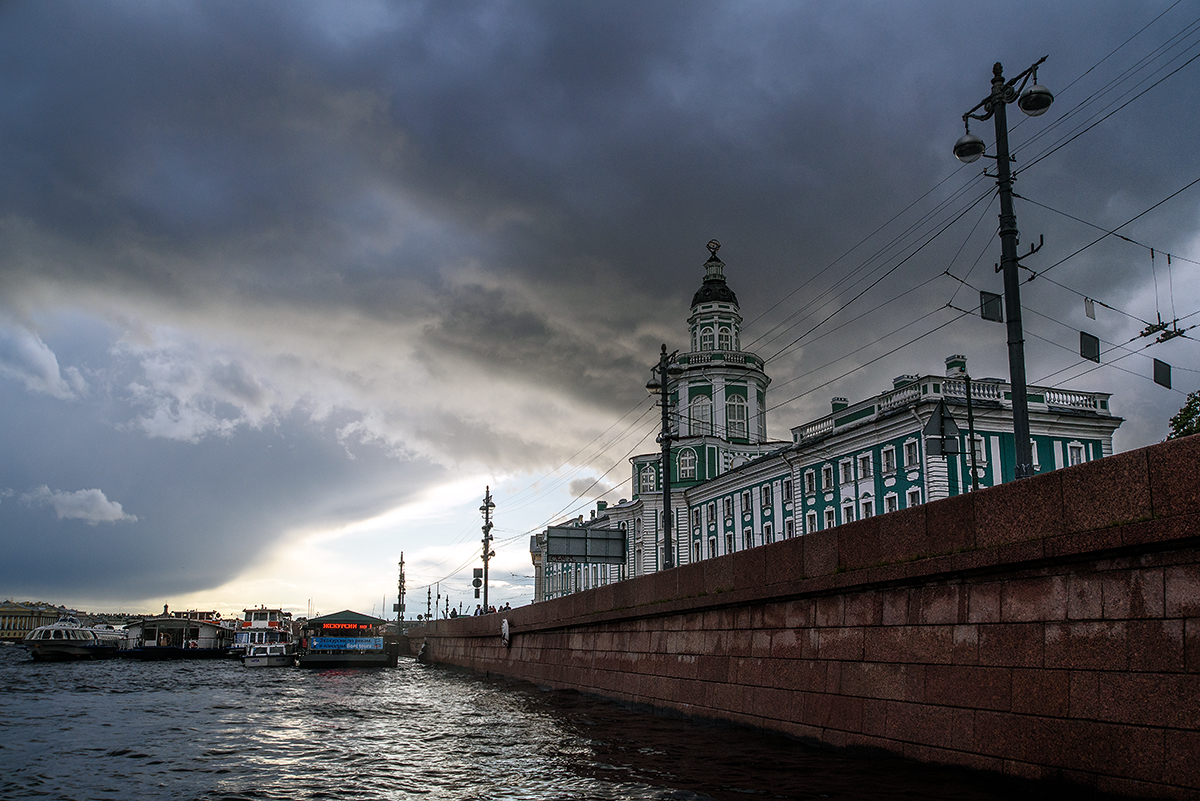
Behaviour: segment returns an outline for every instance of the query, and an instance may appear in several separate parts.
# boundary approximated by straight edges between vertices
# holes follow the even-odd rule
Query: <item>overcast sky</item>
[[[1006,2],[1001,16],[961,2],[112,3],[8,2],[0,6],[0,431],[0,596],[104,609],[216,608],[226,612],[257,604],[391,614],[399,555],[405,552],[411,617],[431,580],[463,603],[478,551],[481,495],[490,484],[496,504],[495,600],[525,603],[531,595],[528,533],[563,515],[585,513],[594,496],[629,497],[627,455],[652,449],[656,418],[643,387],[660,344],[685,349],[688,306],[715,237],[746,321],[742,345],[770,359],[769,434],[823,415],[835,394],[856,400],[890,387],[894,375],[942,372],[946,355],[967,354],[973,376],[1008,376],[1004,328],[971,315],[980,289],[1001,292],[994,181],[951,156],[965,113],[988,93],[995,60],[1012,76],[1047,54],[1037,78],[1057,96],[1052,110],[1033,120],[1009,106],[1022,254],[1044,234],[1023,286],[1029,383],[1113,392],[1117,451],[1161,441],[1169,418],[1200,385],[1196,340],[1137,338],[1149,321],[1200,322],[1200,151],[1200,10],[1194,2]],[[1081,328],[1105,342],[1101,368],[1078,358]],[[1172,391],[1151,382],[1153,357],[1174,365]],[[1084,316],[1084,295],[1101,301],[1094,321]],[[971,127],[992,145],[991,121]]]

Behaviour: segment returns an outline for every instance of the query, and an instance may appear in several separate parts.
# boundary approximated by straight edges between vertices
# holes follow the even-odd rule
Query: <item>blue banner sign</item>
[[[310,639],[309,648],[315,650],[383,650],[383,637],[351,638],[336,638],[323,637]]]

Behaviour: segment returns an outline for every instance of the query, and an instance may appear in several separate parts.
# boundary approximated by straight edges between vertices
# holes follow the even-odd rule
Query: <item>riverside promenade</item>
[[[498,614],[441,621],[410,632],[411,649],[423,659],[689,715],[748,725],[838,747],[881,749],[923,761],[953,764],[1030,779],[1064,781],[1137,797],[1200,798],[1200,438],[1196,435],[995,487]]]

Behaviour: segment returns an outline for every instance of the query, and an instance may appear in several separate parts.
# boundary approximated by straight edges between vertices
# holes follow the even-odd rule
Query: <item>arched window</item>
[[[713,350],[714,344],[714,333],[712,327],[706,327],[701,330],[700,341],[700,350],[705,351]]]
[[[747,436],[747,406],[746,399],[739,395],[731,394],[727,397],[726,406],[726,414],[727,436],[731,439],[739,438],[744,440]]]
[[[696,477],[696,455],[695,451],[689,448],[681,451],[678,458],[678,466],[679,478],[682,480],[694,480]]]
[[[690,426],[692,435],[708,435],[712,433],[712,406],[711,399],[705,395],[699,395],[691,403],[691,422]]]
[[[655,487],[655,472],[653,466],[647,465],[642,469],[641,476],[641,493],[650,493],[654,491]]]
[[[727,351],[732,349],[732,337],[730,328],[724,326],[719,328],[717,346],[719,350]]]

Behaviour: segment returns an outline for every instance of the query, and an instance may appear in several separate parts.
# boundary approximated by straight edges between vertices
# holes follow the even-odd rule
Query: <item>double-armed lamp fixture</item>
[[[1019,286],[1018,232],[1013,204],[1011,158],[1009,150],[1006,106],[1014,102],[1028,116],[1035,117],[1045,113],[1053,103],[1053,95],[1047,88],[1037,83],[1037,67],[1047,59],[1043,57],[1011,80],[1005,80],[1001,63],[994,64],[991,93],[962,116],[967,133],[955,142],[953,150],[955,157],[964,163],[972,163],[985,155],[986,145],[980,137],[969,132],[969,119],[984,121],[994,117],[996,134],[996,176],[1000,199],[999,232],[1002,246],[1001,267],[1003,274],[1016,458],[1016,479],[1032,475],[1032,449],[1029,427],[1028,405]],[[1032,78],[1033,85],[1025,88]]]

